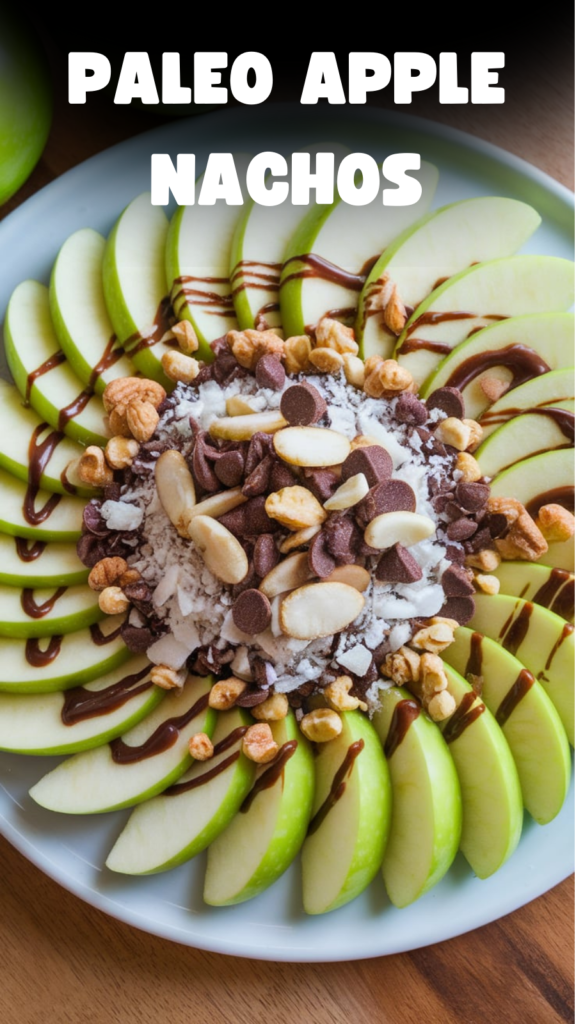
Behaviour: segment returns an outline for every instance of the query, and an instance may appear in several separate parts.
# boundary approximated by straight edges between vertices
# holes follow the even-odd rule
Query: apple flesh
[[[49,290],[50,312],[59,343],[73,369],[84,386],[91,386],[100,395],[111,380],[134,375],[134,366],[128,358],[121,353],[106,307],[102,281],[102,265],[106,240],[92,228],[83,228],[71,235],[60,249],[52,271]]]
[[[46,545],[39,555],[30,561],[23,561],[18,552],[18,539],[5,534],[0,534],[0,584],[6,584],[13,587],[49,587],[72,586],[86,583],[89,571],[78,558],[75,546],[71,544],[55,543]]]
[[[319,914],[333,910],[351,901],[369,885],[382,863],[390,826],[391,802],[390,776],[378,734],[366,716],[359,711],[342,712],[342,733],[333,740],[319,745],[315,764],[316,788],[309,831],[302,852],[303,904],[307,914]]]
[[[473,692],[471,686],[446,663],[449,691],[456,700],[457,710],[452,716],[440,725],[456,767],[462,795],[462,831],[460,848],[478,878],[487,878],[500,868],[516,849],[522,831],[522,795],[516,767],[504,735],[486,706]],[[469,701],[473,697],[469,707],[465,706],[469,717],[464,719],[465,726],[458,736],[454,723],[455,714],[461,716],[460,706],[463,700]],[[475,717],[481,707],[485,709]]]
[[[169,693],[158,707],[142,721],[122,736],[122,741],[129,747],[140,747],[168,720],[186,715],[202,697],[206,697],[198,712],[188,724],[177,730],[176,740],[168,747],[141,759],[126,763],[118,763],[113,760],[111,745],[106,745],[74,755],[63,762],[45,776],[29,791],[35,802],[48,809],[69,814],[91,814],[127,807],[151,798],[176,781],[193,762],[188,750],[188,741],[196,732],[204,732],[210,735],[214,729],[216,713],[207,706],[207,695],[211,686],[211,678],[189,677],[181,691]]]
[[[213,842],[235,816],[254,782],[256,767],[241,751],[241,735],[234,742],[206,762],[195,762],[179,781],[172,793],[162,794],[140,805],[134,810],[107,859],[106,865],[110,870],[126,874],[148,874],[169,869],[195,856]],[[253,723],[247,711],[235,710],[219,713],[212,740],[215,747],[239,729],[244,729]],[[190,783],[195,783],[194,788],[185,788]]]
[[[109,433],[105,420],[105,413],[101,399],[96,394],[86,395],[83,385],[64,356],[51,320],[48,289],[37,281],[27,280],[18,285],[12,294],[8,305],[4,330],[4,339],[7,361],[17,387],[24,401],[29,401],[42,420],[84,445],[105,445]]]
[[[522,561],[504,561],[492,572],[500,581],[500,594],[521,597],[528,601],[534,601],[570,622],[574,622],[574,589],[575,575],[565,570],[556,569],[540,564],[529,563]]]
[[[23,482],[0,468],[0,490],[2,494],[2,503],[0,509],[0,532],[14,536],[45,541],[76,542],[82,534],[83,511],[85,503],[82,499],[72,496],[59,497],[58,503],[44,520],[36,523],[30,523],[24,512],[27,498],[27,487]],[[47,491],[39,490],[34,500],[34,509],[37,514],[47,506],[53,496]]]
[[[541,412],[518,415],[500,427],[488,437],[474,453],[484,476],[493,477],[518,462],[531,456],[570,445],[570,440],[558,419],[552,415],[546,415],[546,405]],[[574,399],[555,404],[554,408],[574,412]]]
[[[391,749],[388,758],[392,790],[392,811],[390,831],[383,862],[383,876],[389,898],[396,907],[404,907],[413,902],[434,886],[445,875],[458,851],[461,833],[462,815],[460,787],[453,760],[438,728],[418,706],[409,692],[396,686],[380,693],[381,706],[373,717],[372,722],[385,749],[393,724],[396,729],[403,722],[402,715],[408,702],[408,710],[416,710],[417,718],[407,718],[408,728],[395,749]]]
[[[256,896],[275,882],[294,860],[303,842],[311,813],[314,790],[314,771],[313,758],[309,743],[299,729],[292,710],[284,720],[270,723],[274,739],[281,749],[285,743],[297,743],[295,751],[284,764],[279,775],[274,767],[261,766],[260,772],[271,771],[274,783],[258,791],[249,803],[242,806],[225,831],[221,833],[209,847],[204,889],[204,901],[210,905],[219,906],[240,903]]]
[[[395,356],[420,386],[435,371],[444,356],[468,338],[473,330],[489,326],[495,317],[513,317],[534,313],[564,311],[572,305],[574,297],[573,263],[557,257],[524,255],[489,261],[469,268],[436,289],[413,313],[397,343]]]
[[[547,824],[561,811],[569,787],[571,768],[569,745],[558,714],[543,688],[537,681],[533,682],[507,717],[505,700],[527,677],[522,663],[495,642],[461,626],[457,631],[454,642],[443,654],[444,660],[463,676],[468,670],[473,652],[479,652],[482,684],[482,700],[500,723],[513,757],[518,772],[524,806],[539,824]]]
[[[563,401],[574,400],[574,368],[570,367],[543,374],[508,392],[485,410],[479,418],[485,439],[499,426],[525,410],[530,410],[540,406],[553,406]]]
[[[30,597],[35,603],[35,614],[28,614],[24,592],[19,588],[0,584],[0,636],[23,638],[45,637],[70,633],[97,622],[104,617],[98,605],[98,596],[87,584],[64,588],[62,594],[58,594],[58,588],[33,588]]]
[[[415,310],[433,290],[439,280],[445,280],[475,263],[511,255],[519,249],[540,224],[541,218],[533,208],[515,200],[496,197],[480,197],[457,202],[434,211],[399,236],[387,247],[369,275],[361,293],[356,324],[356,337],[364,358],[374,355],[391,358],[397,338],[383,323],[382,314],[374,309],[375,292],[382,277],[390,288],[395,285],[400,302]]]

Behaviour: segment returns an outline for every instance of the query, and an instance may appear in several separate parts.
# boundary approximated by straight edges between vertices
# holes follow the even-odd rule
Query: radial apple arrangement
[[[0,439],[1,654],[0,749],[29,754],[71,754],[30,790],[38,804],[61,813],[97,813],[136,806],[106,861],[109,870],[139,875],[166,870],[209,848],[204,899],[213,906],[245,901],[272,884],[302,850],[304,908],[311,915],[331,910],[358,896],[381,868],[389,898],[399,908],[412,902],[443,878],[460,848],[476,875],[488,878],[513,854],[521,835],[523,807],[542,825],[556,817],[567,795],[573,737],[574,494],[571,447],[574,439],[573,264],[555,257],[514,256],[541,222],[535,209],[512,199],[488,197],[467,200],[430,212],[438,173],[423,163],[419,204],[409,207],[181,207],[171,221],[142,194],[123,211],[107,241],[89,227],[73,234],[58,253],[49,288],[29,279],[17,287],[8,306],[4,345],[15,385],[2,384],[5,429]]]

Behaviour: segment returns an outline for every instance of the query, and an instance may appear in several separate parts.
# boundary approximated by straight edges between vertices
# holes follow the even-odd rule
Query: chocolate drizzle
[[[25,404],[29,406],[31,391],[36,380],[56,367],[66,361],[66,355],[61,349],[51,356],[36,369],[29,373],[26,380]]]
[[[46,542],[40,541],[30,542],[24,538],[14,538],[17,555],[20,560],[25,563],[31,563],[40,557],[46,547]]]
[[[313,253],[307,253],[291,257],[284,265],[284,270],[292,263],[300,262],[303,266],[299,269],[287,274],[281,282],[281,289],[290,281],[311,278],[326,280],[355,292],[360,292],[364,286],[366,279],[379,257],[374,257],[366,261],[359,273],[355,274],[335,265],[326,259]]]
[[[574,499],[575,491],[574,485],[565,485],[539,494],[526,503],[526,508],[532,518],[536,519],[542,507],[549,504],[558,504],[573,514],[575,509],[575,503]]]
[[[253,787],[244,800],[240,808],[240,813],[246,813],[250,808],[254,800],[259,793],[274,786],[282,775],[285,767],[290,758],[295,754],[298,744],[298,740],[290,740],[283,744],[275,760],[268,766],[260,777],[256,781]]]
[[[454,370],[444,385],[462,390],[485,371],[495,367],[503,367],[511,371],[512,377],[509,386],[511,390],[542,374],[550,372],[550,366],[533,349],[521,344],[513,344],[502,349],[478,353],[462,361]],[[479,421],[483,423],[487,421],[484,417]]]
[[[399,350],[399,354],[405,354],[423,349],[440,354],[446,354],[452,351],[452,345],[414,337],[415,332],[426,326],[435,326],[442,323],[478,318],[481,314],[459,311],[434,311],[430,310],[423,313],[407,327],[405,340]],[[507,319],[504,315],[490,314],[481,318],[488,321],[497,321]],[[460,385],[452,384],[451,380],[445,385],[457,387]]]
[[[476,693],[472,690],[464,695],[457,709],[449,719],[444,729],[443,734],[446,743],[450,744],[460,738],[466,729],[483,714],[486,709],[484,704],[480,702],[473,708],[474,703],[478,699]]]
[[[99,624],[94,622],[89,628],[92,642],[97,646],[103,646],[115,640],[121,633],[122,624],[108,634],[103,633]]]
[[[194,287],[187,287],[191,285],[206,285],[217,284],[228,285],[230,280],[226,277],[217,277],[184,275],[175,279],[174,284],[180,286],[172,300],[174,308],[179,300],[183,300],[191,306],[202,306],[204,314],[235,318],[232,294],[221,294],[208,288]]]
[[[550,652],[546,662],[544,672],[548,672],[557,653],[560,647],[568,637],[574,633],[574,627],[571,623],[566,623],[561,633]]]
[[[574,578],[572,574],[559,568],[553,568],[545,582],[534,595],[533,599],[534,603],[550,609],[564,618],[569,619],[574,616]]]
[[[41,604],[37,603],[34,598],[34,590],[31,588],[24,588],[21,593],[21,606],[25,614],[30,618],[37,620],[43,618],[52,612],[56,603],[66,592],[68,588],[65,586],[58,588],[53,595]]]
[[[60,502],[62,495],[52,494],[44,506],[39,509],[35,509],[35,500],[40,488],[40,481],[46,467],[56,448],[64,436],[61,432],[51,431],[45,439],[40,442],[39,438],[49,426],[47,423],[41,423],[33,431],[28,450],[28,483],[23,504],[23,516],[30,525],[37,526],[46,521]]]
[[[330,790],[326,798],[310,822],[307,834],[311,835],[319,829],[329,812],[341,798],[345,791],[347,782],[351,775],[357,758],[365,747],[364,739],[359,739],[351,744],[347,751],[344,759],[334,776]]]
[[[530,618],[534,609],[534,605],[530,602],[525,602],[520,612],[514,622],[514,612],[506,621],[501,631],[498,639],[501,643],[505,650],[515,656],[526,636],[529,628]]]
[[[176,783],[163,792],[165,796],[176,796],[206,784],[215,778],[238,760],[240,756],[240,748],[228,757],[207,771],[185,782]],[[243,726],[236,729],[214,746],[213,758],[217,756],[236,743],[246,733],[248,726]]]
[[[121,737],[112,741],[110,745],[111,753],[114,763],[121,765],[133,764],[162,753],[169,749],[177,742],[180,731],[195,717],[207,708],[209,696],[207,692],[199,698],[189,710],[182,715],[168,719],[161,723],[145,742],[137,746],[131,746],[125,743]]]
[[[534,676],[526,669],[522,669],[514,683],[501,702],[496,712],[496,720],[500,726],[504,725],[512,713],[520,702],[529,691],[536,681]]]
[[[279,292],[280,273],[282,269],[282,263],[271,263],[249,260],[241,260],[236,265],[230,279],[233,297],[248,289],[264,290],[274,292]],[[236,284],[238,277],[242,277],[240,283]],[[266,268],[267,272],[260,268]]]
[[[153,346],[162,339],[163,335],[170,329],[172,317],[172,309],[170,296],[166,296],[161,299],[159,304],[152,324],[149,330],[144,333],[136,332],[127,338],[124,343],[124,349],[129,350],[132,355],[149,348]]]
[[[388,733],[384,747],[384,752],[387,759],[391,758],[400,745],[407,734],[409,729],[412,724],[419,716],[421,709],[418,703],[409,699],[402,700],[395,706],[391,720]]]
[[[574,441],[574,413],[566,410],[562,410],[542,404],[538,406],[528,408],[512,407],[496,410],[489,408],[481,416],[479,422],[484,426],[500,425],[517,416],[531,414],[542,414],[554,419],[566,437]],[[556,401],[566,401],[570,398],[557,398]],[[566,414],[570,419],[563,419]],[[562,416],[556,416],[558,412]]]
[[[57,658],[60,653],[63,636],[55,635],[49,638],[49,643],[45,650],[40,649],[40,640],[36,638],[28,639],[25,646],[25,656],[28,663],[35,668],[42,668],[48,666]]]
[[[121,707],[133,697],[149,689],[153,684],[149,678],[139,686],[135,685],[149,675],[151,669],[149,665],[139,672],[125,677],[116,683],[97,691],[91,691],[82,686],[76,687],[65,692],[63,706],[61,712],[61,719],[64,725],[71,726],[87,719],[111,713]]]

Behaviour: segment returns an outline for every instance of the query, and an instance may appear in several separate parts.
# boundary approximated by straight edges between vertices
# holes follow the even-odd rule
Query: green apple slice
[[[19,638],[34,638],[61,635],[79,630],[100,620],[104,617],[98,605],[98,596],[88,585],[54,588],[22,589],[10,586],[0,585],[0,636]]]
[[[208,762],[195,762],[176,784],[162,794],[140,805],[134,810],[105,863],[110,870],[127,874],[148,874],[169,869],[195,856],[213,842],[235,816],[254,782],[256,767],[241,751],[241,737],[253,720],[245,710],[235,710],[219,713],[213,739],[216,754]]]
[[[30,488],[11,474],[0,468],[0,489],[2,493],[2,501],[0,509],[0,532],[19,537],[32,538],[43,541],[78,541],[82,532],[83,510],[86,503],[79,497],[55,495],[43,490],[36,492],[34,488]]]
[[[313,205],[304,216],[288,243],[284,256],[280,287],[281,319],[286,337],[310,333],[319,320],[331,313],[354,320],[360,293],[372,264],[396,237],[425,213],[431,203],[438,180],[438,170],[432,165],[422,160],[420,171],[411,173],[422,184],[422,194],[418,202],[410,206],[384,207],[381,193],[369,204],[357,207],[343,202],[338,194],[331,205]]]
[[[517,658],[540,682],[558,712],[571,744],[574,744],[574,627],[550,611],[528,601],[504,595],[493,596],[478,594],[475,598],[476,609],[470,624],[470,628],[494,640]]]
[[[552,406],[543,406],[531,413],[525,413],[517,416],[501,426],[486,439],[474,454],[484,476],[493,477],[518,462],[534,455],[560,448],[572,447],[574,434],[574,400],[568,400]],[[568,416],[562,415],[566,412],[572,414]]]
[[[283,258],[289,241],[303,215],[302,207],[294,205],[288,200],[276,207],[266,207],[249,199],[245,204],[243,213],[237,224],[232,243],[230,261],[230,278],[235,311],[240,329],[273,328],[282,330],[279,305],[279,284]],[[321,152],[333,152],[335,159],[335,173],[341,160],[349,151],[346,147],[336,144],[317,144],[305,148],[301,151],[315,155]],[[290,171],[286,180],[290,182]]]
[[[481,387],[483,377],[495,378],[510,383],[513,372],[504,365],[507,359],[520,358],[519,368],[533,374],[539,374],[544,364],[554,372],[570,366],[574,363],[574,315],[570,313],[537,313],[524,316],[514,316],[483,328],[456,346],[442,361],[421,389],[420,394],[425,400],[435,389],[446,386],[454,386],[462,390],[467,418],[480,419],[484,413],[487,419],[491,416],[490,402]],[[549,374],[542,374],[506,393],[496,404],[513,407],[515,411],[552,403],[557,396],[553,392],[547,402],[544,382]],[[560,388],[560,399],[573,399],[574,384],[572,374],[569,385],[565,377]],[[530,403],[523,401],[523,390],[538,381],[543,381]],[[536,353],[537,360],[528,351],[526,360],[522,360],[522,351],[512,348],[518,344]]]
[[[340,907],[356,897],[370,884],[382,863],[390,826],[392,796],[389,772],[377,732],[363,713],[351,710],[342,714],[343,727],[340,736],[330,742],[319,745],[315,764],[316,786],[312,816],[302,854],[303,904],[307,914],[320,914]]]
[[[171,311],[165,267],[165,253],[169,222],[162,208],[151,204],[150,193],[144,193],[132,201],[125,209],[116,223],[106,243],[102,268],[104,296],[114,331],[119,341],[144,376],[157,380],[170,390],[174,385],[163,372],[160,358],[168,349],[161,339],[169,328]]]
[[[102,264],[106,240],[92,228],[83,228],[71,235],[60,249],[52,271],[49,290],[50,310],[54,326],[60,345],[81,382],[101,395],[107,383],[116,378],[134,375],[134,366],[118,344],[106,307],[102,282]]]
[[[435,370],[443,357],[469,337],[473,331],[490,325],[493,320],[533,313],[563,311],[571,306],[574,296],[574,280],[573,265],[570,261],[551,256],[521,255],[485,262],[469,268],[439,287],[415,310],[398,341],[394,356],[410,372],[418,384],[422,384]]]
[[[104,409],[100,398],[82,385],[62,351],[52,323],[50,312],[48,288],[36,281],[28,280],[17,286],[9,301],[4,328],[5,347],[8,364],[18,389],[25,402],[29,401],[40,417],[57,430],[61,430],[68,436],[86,445],[95,444],[104,445],[108,436]]]
[[[491,482],[491,495],[498,497],[513,496],[525,505],[532,516],[536,518],[540,505],[547,503],[555,503],[564,504],[573,511],[574,504],[574,467],[573,452],[569,449],[554,450],[521,461],[497,475]],[[563,542],[551,543],[539,561],[544,564],[574,572],[574,540],[568,540]]]
[[[310,745],[297,726],[293,711],[284,720],[270,723],[274,738],[280,749],[279,757],[270,765],[263,767],[253,789],[230,824],[209,847],[204,889],[204,902],[215,906],[235,904],[252,898],[270,886],[290,865],[302,845],[310,817],[314,790],[314,766]]]
[[[360,297],[356,327],[356,338],[365,359],[374,354],[391,358],[397,338],[385,325],[376,298],[385,283],[391,289],[395,285],[397,295],[406,308],[416,309],[434,289],[440,280],[444,281],[473,264],[511,255],[517,251],[539,226],[541,218],[532,207],[512,199],[493,197],[482,197],[460,201],[436,210],[411,227],[387,247],[369,275]]]
[[[492,640],[461,626],[456,632],[454,642],[443,654],[443,659],[463,677],[470,673],[481,680],[481,697],[504,732],[518,772],[524,805],[538,824],[545,824],[553,819],[561,810],[569,787],[571,768],[570,752],[565,732],[558,714],[543,688],[516,658]]]
[[[575,578],[574,574],[562,569],[521,561],[504,561],[492,572],[501,582],[500,594],[519,597],[549,609],[567,621],[574,622],[574,588]]]
[[[94,489],[84,486],[78,481],[74,465],[85,450],[76,442],[56,432],[47,424],[41,421],[34,410],[23,406],[19,392],[14,386],[0,379],[0,467],[27,483],[29,478],[31,458],[35,449],[47,445],[48,458],[43,463],[43,471],[40,477],[40,485],[48,491],[64,495],[72,491],[86,497],[94,497]]]
[[[45,545],[31,542],[0,533],[0,584],[6,584],[15,587],[49,587],[70,586],[86,583],[89,571],[78,558],[75,545],[54,543]]]
[[[120,628],[126,616],[108,617],[90,627],[60,636],[36,638],[26,640],[0,637],[0,661],[2,665],[2,674],[0,680],[0,692],[29,694],[54,692],[92,681],[125,663],[132,655],[120,636]]]
[[[83,687],[76,687],[67,691],[33,695],[0,695],[0,749],[13,752],[40,755],[70,754],[96,747],[108,742],[131,728],[148,715],[161,701],[165,692],[151,683],[149,663],[145,657],[139,656],[129,661],[126,665]],[[90,717],[73,716],[74,701],[78,707],[78,701],[83,701],[85,710]],[[110,707],[106,708],[106,699],[111,701]]]
[[[574,367],[566,367],[534,378],[505,394],[478,417],[485,439],[498,427],[523,411],[527,411],[546,406],[554,406],[559,402],[574,399]]]
[[[39,781],[30,791],[30,795],[42,806],[61,813],[78,814],[99,813],[131,806],[156,795],[177,780],[192,763],[187,741],[197,732],[206,732],[209,736],[214,729],[216,713],[208,705],[208,694],[212,682],[211,678],[189,677],[181,691],[171,691],[157,708],[141,722],[110,744],[77,754],[63,762]],[[119,763],[118,757],[127,758]]]
[[[200,358],[212,360],[213,355],[209,347],[210,342],[238,327],[229,278],[230,255],[235,228],[244,208],[220,202],[210,206],[195,205],[178,208],[170,223],[166,246],[166,271],[174,312],[178,319],[187,318],[192,324],[198,337]],[[244,200],[247,194],[245,184],[247,168],[251,158],[248,154],[233,154]],[[197,195],[201,187],[204,175],[197,180]]]
[[[380,693],[381,706],[372,719],[387,756],[392,788],[392,813],[390,831],[383,862],[383,876],[389,898],[396,907],[407,906],[437,884],[452,864],[460,843],[462,818],[460,787],[453,760],[438,728],[421,709],[407,690],[393,687]]]
[[[462,799],[462,831],[460,849],[478,878],[487,878],[500,868],[516,849],[522,830],[522,796],[518,775],[513,758],[503,733],[485,704],[477,697],[469,684],[449,666],[445,664],[449,692],[455,697],[457,708],[453,715],[440,725],[454,762],[460,783]]]

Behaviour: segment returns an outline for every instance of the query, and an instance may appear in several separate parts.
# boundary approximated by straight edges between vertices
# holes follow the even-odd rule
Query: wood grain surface
[[[5,1024],[181,1024],[301,1024],[374,1024],[378,1022],[432,1024],[553,1024],[573,1020],[573,878],[506,918],[458,938],[410,953],[378,959],[326,965],[274,964],[221,956],[178,946],[118,923],[68,893],[30,864],[5,841],[0,839],[2,866],[0,877],[0,1020]],[[554,66],[544,63],[527,73],[524,97],[502,108],[442,107],[423,97],[413,112],[460,128],[518,154],[572,188],[573,176],[573,98],[571,74],[561,81]],[[103,108],[87,117],[84,108],[69,108],[60,86],[52,132],[42,160],[25,186],[1,211],[2,216],[55,177],[103,148],[162,122],[149,114],[136,121],[130,111]]]

